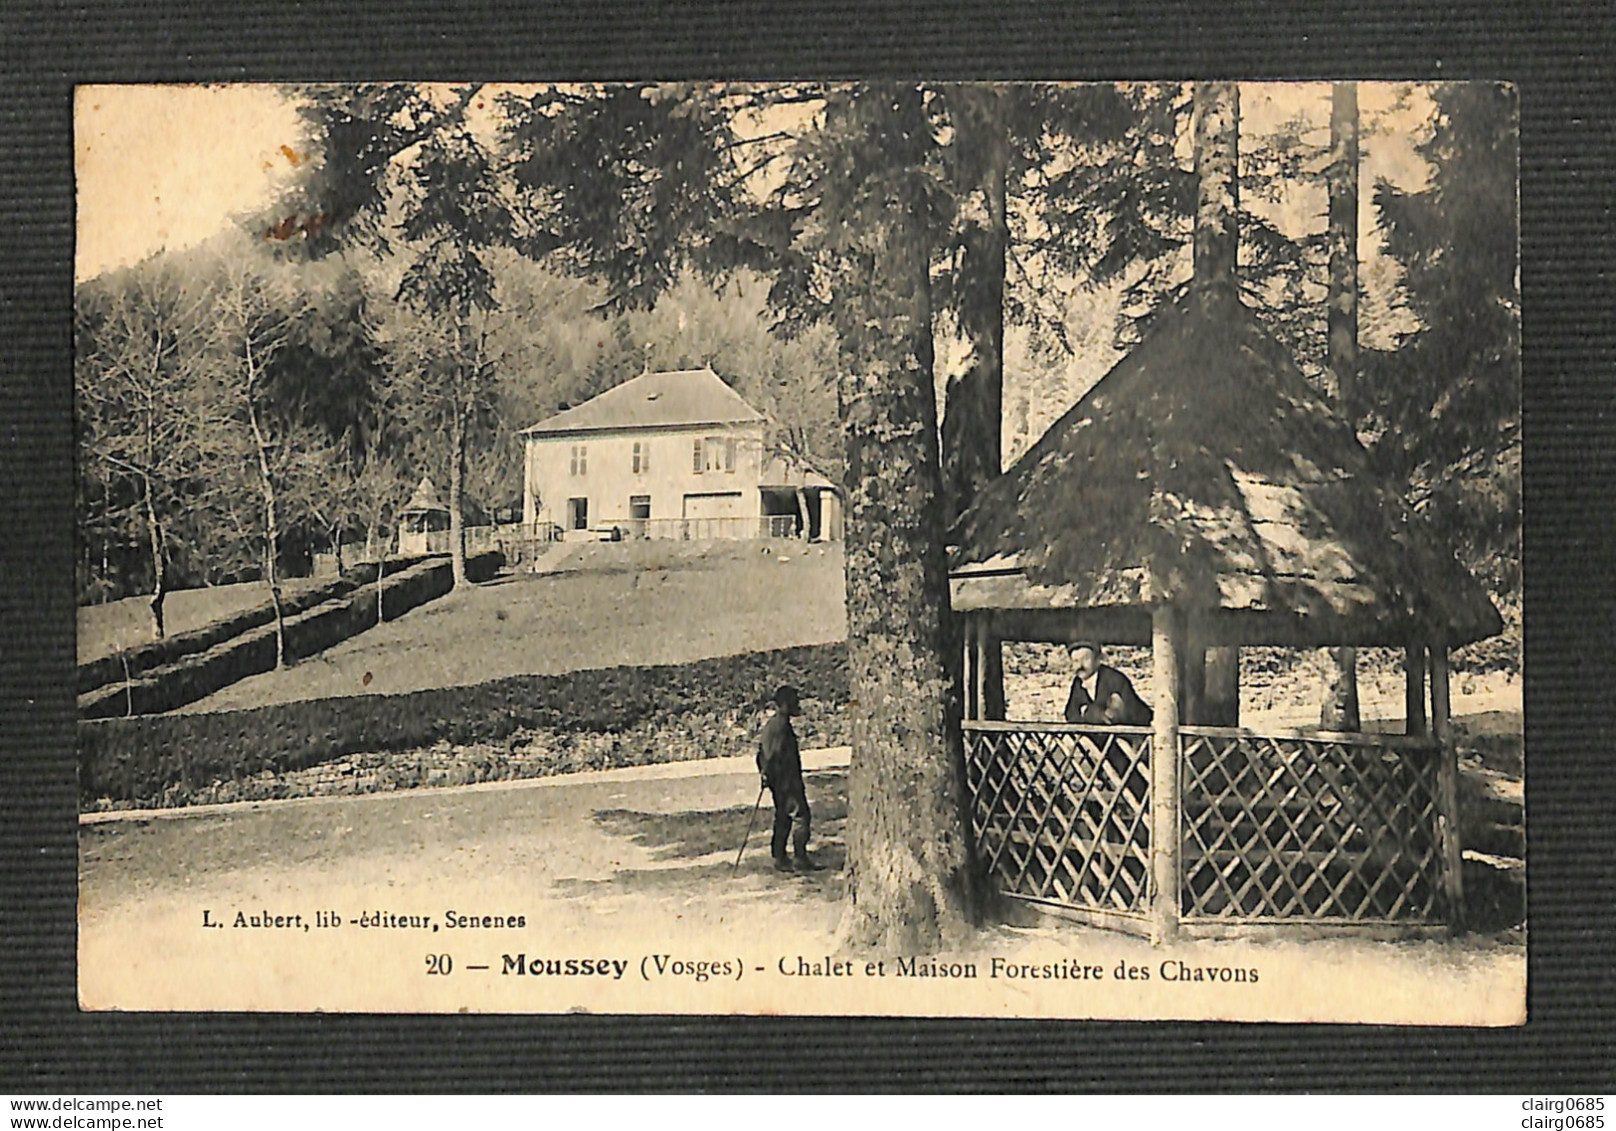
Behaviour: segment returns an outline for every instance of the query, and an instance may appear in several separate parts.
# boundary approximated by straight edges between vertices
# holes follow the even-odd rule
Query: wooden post
[[[976,615],[976,620],[973,697],[976,709],[976,718],[981,719],[987,718],[988,697],[986,684],[987,680],[988,652],[990,628],[989,613],[983,612]]]
[[[1425,707],[1425,650],[1423,645],[1415,644],[1404,648],[1404,659],[1406,680],[1405,695],[1405,734],[1411,736],[1427,734],[1427,721]]]
[[[1448,659],[1446,647],[1442,642],[1434,642],[1430,650],[1431,723],[1434,736],[1445,742],[1450,736],[1450,692]]]
[[[1204,634],[1193,620],[1186,628],[1183,647],[1179,656],[1181,676],[1180,682],[1179,713],[1181,723],[1188,725],[1208,725],[1205,706],[1207,648]]]
[[[1444,867],[1444,886],[1449,908],[1450,928],[1456,932],[1462,929],[1464,908],[1461,830],[1458,796],[1458,770],[1456,745],[1451,731],[1448,653],[1445,642],[1433,641],[1430,650],[1431,715],[1432,730],[1439,743],[1438,790],[1439,818]]]
[[[1235,727],[1239,725],[1239,648],[1234,646],[1221,646],[1207,649],[1205,660],[1203,715],[1206,725]]]
[[[1007,716],[1007,707],[1003,675],[1003,654],[1002,643],[991,613],[985,613],[982,665],[982,685],[981,700],[982,718],[1002,722]]]
[[[1181,836],[1179,831],[1178,704],[1182,631],[1178,617],[1172,606],[1159,606],[1153,611],[1152,626],[1154,716],[1151,755],[1151,859],[1154,884],[1151,938],[1156,945],[1176,939],[1179,922]]]
[[[977,669],[979,661],[976,644],[978,628],[976,615],[967,613],[962,618],[963,665],[962,669],[965,699],[963,716],[969,720],[980,720],[980,701],[978,696],[979,680]]]

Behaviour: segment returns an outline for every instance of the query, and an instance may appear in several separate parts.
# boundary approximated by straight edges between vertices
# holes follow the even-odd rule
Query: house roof
[[[563,411],[524,430],[523,435],[544,435],[591,431],[694,425],[762,422],[764,417],[724,382],[709,366],[700,369],[647,373],[637,376],[579,405]]]
[[[415,513],[438,512],[447,513],[448,508],[437,499],[434,485],[429,477],[424,476],[401,513]]]
[[[1249,642],[1341,644],[1396,643],[1441,636],[1456,645],[1497,633],[1502,623],[1485,592],[1392,485],[1379,480],[1354,432],[1307,382],[1292,358],[1229,287],[1195,288],[1162,312],[1137,347],[1112,369],[1005,474],[986,488],[952,531],[951,574],[955,609],[1134,609],[1166,602],[1239,623]]]

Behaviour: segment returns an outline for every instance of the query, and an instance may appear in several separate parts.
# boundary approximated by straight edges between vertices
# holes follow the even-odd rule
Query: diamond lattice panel
[[[1111,728],[967,729],[965,733],[968,777],[973,799],[973,829],[991,874],[1005,893],[1050,901],[1081,909],[1129,912],[1145,912],[1150,902],[1149,829],[1149,735]]]
[[[1437,821],[1436,752],[1311,738],[1185,735],[1180,735],[1183,845],[1181,908],[1186,917],[1425,922],[1442,914],[1441,853]]]

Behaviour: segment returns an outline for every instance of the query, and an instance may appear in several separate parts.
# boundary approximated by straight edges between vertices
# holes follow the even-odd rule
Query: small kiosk
[[[406,556],[448,551],[449,509],[439,501],[430,477],[423,477],[406,505],[399,513],[399,554]]]

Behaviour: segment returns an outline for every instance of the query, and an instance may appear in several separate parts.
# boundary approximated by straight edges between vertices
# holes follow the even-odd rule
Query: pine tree
[[[978,919],[984,893],[965,819],[967,796],[953,655],[949,646],[947,573],[943,544],[943,498],[933,377],[931,258],[936,235],[949,222],[931,101],[919,85],[872,84],[829,91],[821,128],[799,154],[800,183],[810,203],[799,244],[837,288],[833,311],[844,360],[838,395],[848,469],[847,591],[853,758],[849,782],[848,854],[849,902],[842,930],[850,944],[914,954],[961,936]]]
[[[1358,398],[1358,234],[1359,120],[1356,82],[1337,82],[1332,87],[1328,219],[1330,284],[1328,305],[1329,361],[1338,409],[1347,420],[1356,420]],[[1323,655],[1323,685],[1320,724],[1326,730],[1356,732],[1361,727],[1354,647],[1326,649]]]
[[[418,321],[436,327],[411,339],[416,348],[433,342],[441,352],[428,358],[418,350],[410,355],[411,375],[422,394],[422,431],[447,437],[451,562],[456,586],[465,584],[464,495],[468,448],[476,421],[488,404],[492,374],[480,349],[483,339],[469,321],[497,307],[491,256],[515,238],[516,224],[499,166],[466,114],[482,92],[476,85],[437,90],[396,83],[337,88],[317,87],[302,91],[313,144],[320,156],[294,194],[280,204],[280,216],[269,232],[315,256],[354,247],[405,260],[395,298]]]
[[[1436,110],[1432,132],[1418,149],[1431,166],[1429,184],[1411,193],[1382,182],[1374,192],[1387,252],[1402,265],[1405,303],[1420,325],[1387,353],[1365,353],[1364,394],[1376,437],[1370,450],[1382,472],[1410,484],[1411,498],[1461,552],[1462,559],[1503,594],[1520,591],[1520,311],[1517,270],[1518,94],[1511,85],[1454,82],[1430,89]]]

